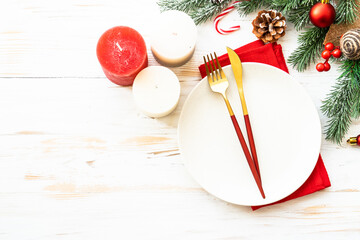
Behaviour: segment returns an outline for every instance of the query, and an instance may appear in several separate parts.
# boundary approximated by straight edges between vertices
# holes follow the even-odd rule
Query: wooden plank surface
[[[0,10],[0,128],[0,239],[227,239],[343,239],[360,239],[360,148],[335,145],[323,139],[321,152],[332,183],[332,187],[317,193],[285,203],[261,209],[254,212],[249,208],[226,203],[206,193],[189,175],[183,165],[177,143],[177,125],[182,106],[187,96],[200,79],[197,67],[201,63],[202,55],[210,51],[225,53],[225,46],[235,48],[256,39],[251,32],[251,21],[255,16],[241,17],[234,12],[224,19],[223,25],[241,24],[241,30],[228,36],[218,35],[210,22],[198,27],[199,35],[196,51],[190,62],[178,68],[172,68],[181,81],[181,97],[179,105],[173,114],[160,119],[148,118],[138,111],[133,103],[131,87],[118,87],[106,79],[97,61],[95,51],[97,40],[106,29],[118,25],[126,25],[136,28],[148,42],[153,26],[150,22],[159,11],[155,1],[91,0],[35,1],[14,0],[4,2]],[[316,73],[314,66],[302,74],[290,68],[290,73],[306,88],[318,109],[322,125],[326,124],[326,119],[319,110],[322,101],[339,75],[333,63],[333,70],[327,73]],[[291,24],[281,41],[286,59],[296,47],[297,33]],[[347,136],[356,136],[360,131],[360,121],[354,121]],[[149,66],[157,64],[149,50]]]

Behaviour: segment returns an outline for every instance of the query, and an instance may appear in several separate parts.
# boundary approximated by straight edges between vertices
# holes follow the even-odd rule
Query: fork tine
[[[214,68],[214,74],[215,74],[217,79],[220,80],[221,78],[220,72],[217,67],[214,59],[212,54],[210,53],[212,64],[213,62]]]
[[[226,77],[222,68],[220,64],[217,56],[215,52],[214,53],[216,62],[218,66],[219,72],[221,74],[221,78],[225,78]]]
[[[213,83],[215,80],[216,82],[216,78],[215,77],[217,76],[214,76],[214,72],[213,67],[210,60],[209,55],[207,55],[207,58],[210,69],[210,74],[212,78]]]
[[[205,65],[206,74],[207,74],[208,81],[210,81],[211,77],[210,74],[208,64],[204,55],[203,57]]]
[[[213,71],[213,67],[211,63],[211,59],[210,61],[209,55],[207,55],[207,59],[210,69],[211,74],[214,70]]]
[[[216,52],[214,52],[215,59],[217,63],[219,69],[222,70],[222,68],[219,62],[218,58],[216,54]]]

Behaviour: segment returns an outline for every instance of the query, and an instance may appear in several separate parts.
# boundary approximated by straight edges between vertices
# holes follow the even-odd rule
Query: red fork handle
[[[239,125],[236,119],[235,115],[231,115],[231,119],[233,123],[235,129],[242,148],[246,158],[251,171],[254,178],[262,196],[265,200],[265,195],[263,190],[261,182],[260,177],[257,171],[254,163],[252,159],[248,148],[242,133],[240,129]]]
[[[261,179],[260,171],[259,167],[257,155],[255,146],[254,139],[250,122],[248,113],[244,117],[247,132],[250,148],[251,154],[257,171],[260,178],[261,181]]]

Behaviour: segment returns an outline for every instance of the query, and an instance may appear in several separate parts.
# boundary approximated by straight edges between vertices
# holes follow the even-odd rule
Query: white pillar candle
[[[178,103],[180,95],[180,84],[178,79],[174,72],[169,69],[165,67],[159,66],[152,66],[144,69],[137,75],[134,81],[133,86],[133,94],[135,102],[139,109],[145,114],[150,117],[162,117],[167,115],[171,113],[176,107]]]
[[[187,62],[192,56],[194,52],[197,35],[197,28],[190,16],[183,12],[174,10],[166,11],[160,14],[154,24],[154,28],[151,35],[151,49],[154,56],[159,63],[166,66],[179,66]]]

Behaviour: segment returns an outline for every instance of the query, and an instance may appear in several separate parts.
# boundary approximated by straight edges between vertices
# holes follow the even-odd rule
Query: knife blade
[[[237,55],[235,51],[228,47],[227,46],[227,50],[231,65],[236,82],[242,105],[243,113],[245,115],[249,114],[248,113],[247,106],[246,106],[244,94],[243,89],[242,72],[243,72],[242,68],[242,64],[240,59],[238,55]]]

